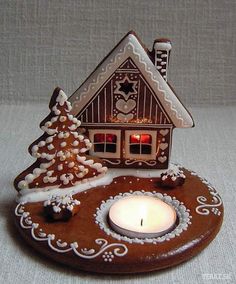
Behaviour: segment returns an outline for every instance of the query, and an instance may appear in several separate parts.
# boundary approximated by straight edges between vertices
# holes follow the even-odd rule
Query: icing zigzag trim
[[[122,60],[122,55],[132,49],[132,54],[137,61],[142,65],[146,73],[160,93],[161,95],[162,103],[167,112],[171,112],[171,116],[175,118],[178,122],[176,126],[179,127],[189,127],[193,125],[193,121],[183,106],[165,81],[160,75],[157,80],[158,72],[148,56],[141,46],[137,39],[133,35],[129,35],[124,43],[123,42],[116,48],[117,52],[109,61],[107,64],[108,58],[104,61],[102,66],[94,72],[88,80],[72,95],[71,100],[72,104],[75,109],[79,106],[79,107],[83,107],[81,105],[82,101],[86,99],[95,89],[100,82],[106,77],[106,73],[110,71],[114,65],[118,62]],[[182,117],[177,108],[177,106],[181,108],[183,112],[186,112],[186,118]],[[167,91],[163,89],[164,84],[166,84],[166,87],[173,96],[172,100]],[[161,84],[158,80],[164,80]],[[122,44],[126,43],[123,47],[122,45]],[[173,102],[173,97],[175,101]]]
[[[139,57],[139,62],[143,64],[146,72],[150,75],[149,76],[156,85],[157,88],[163,96],[167,106],[168,103],[169,105],[169,106],[172,111],[174,116],[179,120],[181,120],[181,125],[184,126],[184,122],[183,119],[176,109],[175,109],[171,100],[167,98],[167,95],[165,90],[163,89],[161,89],[159,81],[156,80],[156,78],[150,70],[150,67],[147,67],[147,63],[143,60],[142,61],[141,55],[137,52],[135,51],[135,47],[130,43],[126,45],[130,45],[129,44],[133,47],[133,53],[137,56]]]

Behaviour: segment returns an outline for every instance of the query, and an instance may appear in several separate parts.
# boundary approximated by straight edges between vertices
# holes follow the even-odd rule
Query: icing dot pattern
[[[86,157],[86,153],[92,146],[91,142],[83,135],[78,132],[78,128],[82,123],[70,113],[71,109],[71,104],[68,102],[66,94],[61,90],[59,90],[56,95],[54,90],[54,93],[50,105],[51,113],[41,124],[41,128],[45,133],[29,147],[30,154],[37,159],[37,162],[17,177],[15,183],[17,190],[25,190],[33,188],[47,188],[49,189],[53,187],[70,187],[80,183],[82,179],[95,178],[106,173],[107,168],[102,166],[102,164]],[[55,104],[51,105],[53,100]]]

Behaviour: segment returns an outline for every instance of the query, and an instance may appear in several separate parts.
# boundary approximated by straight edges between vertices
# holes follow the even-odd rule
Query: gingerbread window
[[[98,133],[94,135],[94,152],[103,152],[116,153],[117,149],[117,137],[115,134],[109,133],[103,134],[105,133]]]
[[[156,135],[157,135],[156,131],[138,130],[127,130],[129,131],[125,131],[125,158],[130,159],[141,159],[145,160],[154,159],[156,158],[156,147],[157,149],[156,140]]]
[[[102,130],[98,129],[100,130],[90,130],[89,132],[90,140],[92,141],[93,145],[91,152],[91,154],[106,158],[118,158],[120,155],[120,131],[116,130]]]
[[[130,136],[130,142],[129,140],[130,146],[130,153],[133,154],[151,154],[152,150],[152,136],[148,134],[133,134],[131,135]]]

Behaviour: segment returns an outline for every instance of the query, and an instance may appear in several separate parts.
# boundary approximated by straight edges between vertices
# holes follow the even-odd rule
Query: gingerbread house
[[[167,70],[171,46],[170,41],[165,39],[155,40],[152,51],[146,49],[134,32],[129,32],[97,67],[94,71],[74,93],[69,99],[72,104],[72,112],[81,122],[82,128],[93,144],[90,154],[101,157],[108,167],[147,168],[155,168],[160,169],[167,168],[170,156],[172,140],[172,133],[174,128],[187,128],[195,126],[192,117],[180,101],[167,81]]]

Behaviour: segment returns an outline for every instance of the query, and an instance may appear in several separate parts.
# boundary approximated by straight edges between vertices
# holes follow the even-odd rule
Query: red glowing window
[[[135,143],[150,144],[152,143],[152,136],[148,134],[132,134],[134,135],[130,135],[130,143]]]
[[[130,153],[135,154],[151,154],[152,150],[152,136],[148,134],[132,134],[134,135],[130,135]]]
[[[116,153],[117,147],[116,145],[117,141],[117,136],[113,134],[109,133],[103,134],[105,133],[98,133],[94,135],[94,151],[97,152],[105,152]]]

